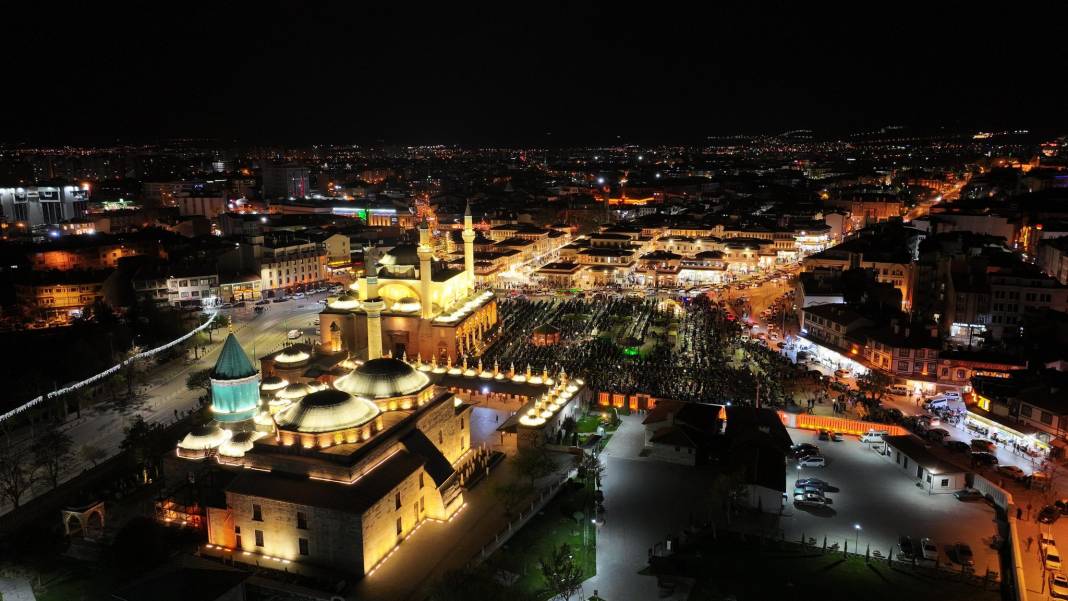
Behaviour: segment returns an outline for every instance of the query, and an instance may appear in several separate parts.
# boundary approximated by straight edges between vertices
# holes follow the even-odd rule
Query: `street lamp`
[[[861,525],[858,523],[854,524],[855,534],[856,534],[855,539],[855,548],[859,554],[859,533],[861,529]]]

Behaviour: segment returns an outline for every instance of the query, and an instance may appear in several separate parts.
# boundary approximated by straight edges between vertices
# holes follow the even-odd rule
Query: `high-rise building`
[[[308,168],[293,164],[268,163],[263,165],[262,171],[263,187],[263,197],[267,199],[288,198],[303,198],[309,195],[310,178]]]

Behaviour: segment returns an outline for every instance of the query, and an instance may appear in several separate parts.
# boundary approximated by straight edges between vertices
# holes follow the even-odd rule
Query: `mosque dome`
[[[333,387],[356,396],[368,398],[390,398],[414,394],[429,385],[429,378],[405,362],[394,358],[377,358],[366,362],[351,372],[335,380]]]
[[[286,348],[274,357],[274,362],[283,368],[296,367],[303,365],[310,359],[310,355],[306,352],[295,346],[291,346]]]
[[[395,303],[391,307],[393,311],[408,313],[419,311],[421,307],[420,301],[414,297],[409,296],[400,299]]]
[[[274,392],[283,389],[290,384],[288,381],[278,376],[269,376],[261,381],[261,390],[265,392]]]
[[[225,430],[213,423],[194,428],[191,432],[186,435],[179,444],[180,449],[192,451],[202,451],[216,448],[228,440],[231,434],[230,430]]]
[[[218,448],[219,455],[230,457],[242,457],[245,453],[253,448],[255,440],[265,435],[261,432],[249,431],[235,434],[228,440],[222,443]]]
[[[337,299],[329,303],[329,307],[335,309],[353,309],[359,307],[360,303],[356,295],[349,291],[346,291],[340,295]]]
[[[394,247],[379,258],[378,264],[383,266],[406,265],[418,266],[420,262],[417,250],[417,245],[413,244],[401,244]]]
[[[309,433],[331,432],[361,426],[373,420],[379,413],[378,407],[370,400],[355,397],[345,391],[333,389],[324,389],[307,395],[300,401],[276,414],[275,421],[280,429]]]
[[[288,385],[283,389],[276,393],[276,398],[281,400],[298,401],[316,390],[314,387],[304,383],[294,383]]]

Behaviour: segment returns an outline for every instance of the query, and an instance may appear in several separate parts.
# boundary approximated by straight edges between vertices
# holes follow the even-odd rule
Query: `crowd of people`
[[[544,367],[553,373],[564,367],[570,374],[583,376],[594,390],[629,394],[636,393],[685,401],[751,404],[756,400],[758,387],[762,406],[784,406],[790,397],[790,385],[807,376],[779,354],[754,341],[744,340],[743,330],[724,307],[701,295],[689,302],[668,307],[653,299],[604,298],[591,300],[572,299],[528,300],[521,297],[500,302],[501,336],[482,356],[485,365],[497,361],[504,368],[512,365],[521,372],[529,364],[535,372]],[[530,343],[535,327],[548,323],[560,329],[560,344],[537,346]]]

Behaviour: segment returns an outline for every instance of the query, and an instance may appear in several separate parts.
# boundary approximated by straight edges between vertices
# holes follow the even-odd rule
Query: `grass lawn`
[[[577,422],[576,426],[578,434],[592,433],[596,432],[598,425],[600,424],[601,418],[599,413],[592,414],[587,414],[581,417]]]
[[[544,581],[540,570],[539,559],[548,555],[553,548],[567,543],[571,548],[576,561],[582,565],[585,579],[596,575],[596,552],[595,527],[584,519],[575,520],[573,513],[582,511],[586,489],[581,483],[566,487],[498,551],[487,562],[494,568],[517,574],[519,578],[513,585],[523,591],[535,594],[544,589]],[[586,545],[584,550],[583,543],[583,529],[585,529]]]
[[[40,585],[35,587],[36,601],[91,601],[108,598],[113,586],[113,575],[109,569],[99,564],[89,563],[66,559],[60,559],[41,575]]]
[[[721,536],[718,541],[706,539],[685,553],[685,558],[671,566],[672,571],[698,578],[690,601],[715,601],[733,595],[740,601],[763,599],[879,600],[934,599],[941,601],[995,601],[1001,597],[996,583],[961,582],[959,574],[931,569],[915,569],[897,564],[890,566],[886,561],[873,559],[866,564],[863,557],[851,556],[845,559],[841,553],[826,553],[793,545],[761,544],[751,539],[744,541]]]

